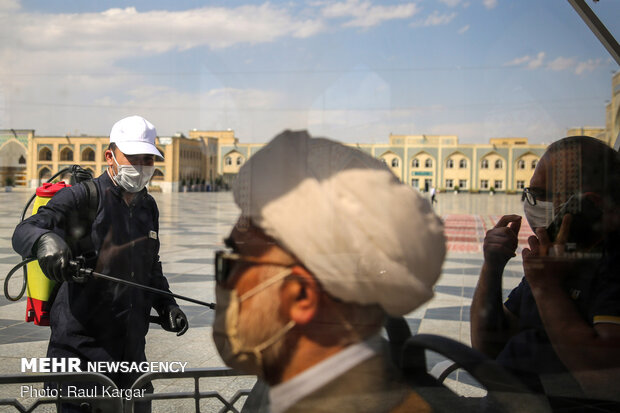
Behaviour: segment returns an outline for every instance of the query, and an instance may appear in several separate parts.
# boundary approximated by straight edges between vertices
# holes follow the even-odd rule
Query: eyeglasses
[[[240,262],[250,263],[256,265],[271,265],[283,267],[291,267],[297,264],[287,264],[272,262],[267,262],[251,256],[246,256],[222,250],[215,251],[215,279],[218,284],[225,285],[229,278],[233,267],[235,263]]]
[[[521,202],[528,200],[527,201],[531,206],[535,206],[537,202],[537,198],[542,198],[544,197],[544,193],[539,190],[534,189],[529,187],[527,187],[523,190]]]

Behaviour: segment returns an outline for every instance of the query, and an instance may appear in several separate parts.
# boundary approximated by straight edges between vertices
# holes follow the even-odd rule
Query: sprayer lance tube
[[[106,280],[145,290],[157,294],[168,296],[202,305],[210,308],[211,309],[215,309],[215,303],[209,303],[198,300],[151,287],[114,277],[104,274],[96,272],[89,268],[82,268],[79,263],[71,260],[71,265],[79,266],[78,272],[79,276],[85,279],[92,277]]]

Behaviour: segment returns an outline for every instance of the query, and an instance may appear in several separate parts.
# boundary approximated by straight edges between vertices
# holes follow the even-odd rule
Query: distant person
[[[119,121],[111,128],[109,149],[104,152],[108,169],[94,181],[95,197],[90,197],[88,187],[82,184],[62,189],[34,215],[18,225],[13,236],[13,249],[23,256],[36,256],[44,275],[58,283],[50,314],[51,335],[46,357],[61,358],[80,358],[82,372],[87,370],[86,363],[114,361],[145,362],[145,337],[149,328],[149,317],[152,307],[158,312],[164,329],[182,334],[188,329],[187,318],[173,298],[154,295],[145,291],[100,279],[92,279],[82,283],[75,282],[77,273],[68,262],[79,256],[86,256],[86,266],[102,273],[168,291],[170,286],[163,275],[159,255],[159,213],[155,201],[145,188],[153,174],[155,157],[163,158],[155,145],[156,130],[150,122],[140,116],[130,116]],[[141,373],[110,373],[106,373],[120,389],[128,389]],[[82,222],[76,212],[94,208],[94,219],[90,222]],[[74,405],[64,405],[63,412],[84,411]],[[151,410],[145,403],[136,403],[136,412]],[[97,200],[97,205],[89,205],[92,199]],[[152,391],[150,384],[146,390]]]
[[[269,395],[271,412],[429,412],[431,406],[401,378],[400,371],[392,364],[386,341],[379,334],[387,315],[401,316],[412,311],[432,296],[432,288],[439,275],[445,252],[445,240],[441,221],[418,193],[398,180],[382,162],[356,149],[323,138],[310,138],[307,133],[285,131],[250,158],[241,169],[234,188],[235,201],[241,210],[241,216],[225,242],[231,252],[216,252],[215,263],[217,307],[212,337],[225,364],[241,371],[259,376],[271,386]]]
[[[517,215],[505,215],[486,235],[483,246],[484,261],[471,306],[471,330],[472,346],[492,357],[515,374],[536,391],[547,394],[554,409],[558,411],[589,411],[586,406],[596,406],[595,411],[620,411],[619,403],[591,403],[585,399],[620,400],[617,384],[620,377],[620,174],[618,153],[594,138],[576,136],[560,140],[550,145],[538,164],[523,197],[526,218],[535,235],[528,238],[529,247],[522,251],[524,278],[502,304],[502,275],[507,262],[515,256],[522,219]]]
[[[436,189],[433,185],[430,190],[431,201],[431,205],[433,205],[437,202],[436,197]]]

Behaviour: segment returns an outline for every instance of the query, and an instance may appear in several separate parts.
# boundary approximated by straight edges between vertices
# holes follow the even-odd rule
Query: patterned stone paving
[[[514,195],[481,195],[441,193],[435,208],[444,220],[448,242],[448,254],[433,299],[405,317],[414,333],[428,333],[444,335],[470,345],[469,308],[482,260],[481,244],[486,231],[494,225],[503,213],[516,213],[522,215],[520,199]],[[160,210],[161,259],[173,292],[209,302],[214,301],[213,252],[222,247],[222,238],[227,235],[236,219],[238,212],[230,193],[182,193],[178,194],[155,194]],[[153,326],[147,338],[147,357],[154,361],[188,361],[188,367],[210,367],[223,365],[213,345],[211,337],[212,311],[196,304],[180,302],[190,321],[190,330],[182,337],[167,333],[157,326]],[[24,322],[25,301],[11,302],[1,296],[0,301],[0,374],[17,373],[20,368],[20,357],[44,357],[50,329]],[[30,192],[0,193],[0,280],[3,284],[5,275],[18,260],[11,247],[11,235]],[[466,375],[454,373],[448,383],[462,394],[473,395],[481,394],[481,389]],[[504,279],[504,295],[519,282],[521,275],[521,262],[519,254],[509,263]],[[253,378],[216,379],[211,387],[232,394],[238,388],[251,386]],[[191,388],[191,383],[167,382],[155,382],[156,391],[170,391],[181,388]],[[520,249],[527,244],[527,238],[531,231],[524,221],[520,236]],[[0,398],[14,395],[18,390],[9,386],[0,387]],[[181,402],[173,408],[165,404],[153,411],[185,411]],[[11,291],[16,291],[22,283],[20,275],[11,282]],[[429,363],[440,361],[441,357],[430,357]]]
[[[448,242],[448,251],[453,252],[482,253],[482,245],[486,232],[490,229],[494,227],[501,217],[501,215],[452,214],[447,214],[441,217],[444,221],[446,235]],[[523,247],[527,247],[527,238],[534,234],[524,219],[519,235],[519,253]]]

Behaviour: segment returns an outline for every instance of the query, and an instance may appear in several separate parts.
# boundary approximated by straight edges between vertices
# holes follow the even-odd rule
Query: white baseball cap
[[[110,143],[115,143],[121,152],[127,155],[148,154],[155,155],[163,160],[163,156],[155,145],[155,141],[157,134],[154,125],[147,120],[140,116],[134,115],[122,119],[115,123],[112,128],[110,134]]]

